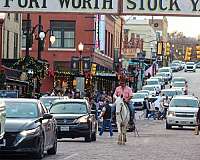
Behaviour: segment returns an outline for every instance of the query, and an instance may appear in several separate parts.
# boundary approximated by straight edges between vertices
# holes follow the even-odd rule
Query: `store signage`
[[[0,11],[11,12],[68,12],[87,13],[117,13],[118,11],[118,3],[115,2],[118,0],[1,0],[0,3]]]
[[[123,14],[146,15],[172,15],[177,16],[175,15],[190,16],[199,16],[200,6],[200,1],[198,0],[123,0]]]

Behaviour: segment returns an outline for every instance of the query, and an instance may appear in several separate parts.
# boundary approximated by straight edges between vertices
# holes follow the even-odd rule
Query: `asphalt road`
[[[45,156],[44,160],[200,160],[200,153],[199,149],[200,145],[200,137],[194,135],[193,129],[189,128],[177,128],[170,130],[165,130],[165,121],[158,121],[141,119],[137,120],[136,124],[140,136],[138,137],[133,133],[128,133],[128,142],[125,146],[121,146],[117,145],[117,133],[114,133],[114,137],[110,138],[108,132],[107,132],[101,137],[98,136],[96,142],[89,143],[85,143],[82,139],[64,139],[59,141],[58,146],[58,151],[57,155],[53,156]],[[199,81],[200,74],[200,70],[195,73],[187,73],[181,72],[173,74],[176,76],[181,76],[186,77],[189,83],[189,92],[194,94],[200,97],[200,79]],[[27,160],[29,157],[19,157],[11,156],[6,159],[14,159]],[[7,158],[0,157],[0,159],[5,159]]]

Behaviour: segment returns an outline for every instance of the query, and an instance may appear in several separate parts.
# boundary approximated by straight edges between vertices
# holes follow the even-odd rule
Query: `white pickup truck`
[[[6,116],[5,103],[1,101],[0,102],[0,147],[4,142],[2,140],[3,137],[5,132],[5,124]]]

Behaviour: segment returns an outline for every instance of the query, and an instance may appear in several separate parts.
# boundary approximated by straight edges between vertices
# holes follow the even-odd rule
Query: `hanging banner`
[[[0,12],[70,12],[75,13],[73,12],[80,13],[118,13],[118,3],[115,2],[118,0],[1,0],[0,3]]]
[[[198,0],[123,0],[123,14],[145,15],[170,15],[177,16],[175,15],[186,16],[198,16],[200,15],[199,10],[200,12],[200,1]]]

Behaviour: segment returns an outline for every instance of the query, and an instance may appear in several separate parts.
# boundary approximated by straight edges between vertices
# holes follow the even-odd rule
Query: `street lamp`
[[[82,53],[84,49],[84,45],[81,41],[78,46],[78,49],[80,53],[80,66],[79,64],[80,68],[79,70],[81,75],[83,74],[82,61]]]

